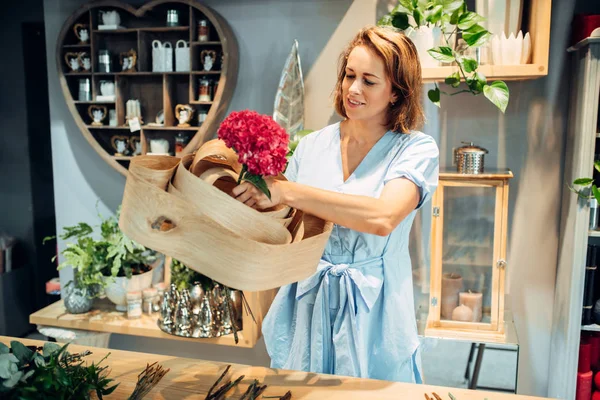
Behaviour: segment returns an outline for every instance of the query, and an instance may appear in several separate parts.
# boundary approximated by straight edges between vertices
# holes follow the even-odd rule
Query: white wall
[[[451,149],[463,140],[471,140],[491,151],[486,160],[487,166],[510,167],[515,174],[510,191],[508,265],[508,286],[511,300],[506,304],[513,310],[520,342],[519,393],[544,396],[547,390],[547,373],[558,234],[564,135],[567,110],[565,88],[561,83],[564,67],[567,31],[572,13],[572,3],[554,0],[549,76],[538,80],[508,83],[512,99],[504,116],[483,98],[466,95],[442,99],[442,110],[427,106],[429,125],[424,130],[438,140],[441,150],[441,166],[450,164]],[[280,72],[293,40],[298,38],[306,83],[306,127],[317,129],[335,119],[330,102],[330,94],[334,84],[337,58],[341,49],[359,27],[376,22],[377,11],[385,7],[386,1],[366,0],[210,0],[202,2],[213,8],[230,22],[239,42],[240,58],[239,79],[229,111],[250,108],[262,113],[271,113]],[[54,57],[57,36],[63,22],[85,0],[52,0],[44,2],[48,50],[57,229],[81,221],[96,223],[96,202],[102,213],[108,213],[120,204],[125,179],[120,174],[104,163],[79,132],[65,104],[59,85]],[[262,365],[269,365],[263,342],[249,350],[114,335],[110,347]],[[428,236],[428,229],[421,234]]]

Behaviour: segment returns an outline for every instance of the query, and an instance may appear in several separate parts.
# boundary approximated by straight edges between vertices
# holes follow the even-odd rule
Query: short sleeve
[[[304,142],[304,138],[302,138],[296,148],[292,156],[289,160],[288,164],[284,173],[284,175],[288,181],[293,181],[293,182],[297,181],[298,173],[303,150],[305,145]]]
[[[430,136],[424,134],[420,134],[415,138],[409,139],[408,143],[399,150],[392,160],[384,179],[384,184],[394,179],[401,178],[405,178],[413,182],[419,189],[420,197],[419,202],[416,208],[418,209],[431,198],[438,185],[439,173],[439,150],[436,143]]]

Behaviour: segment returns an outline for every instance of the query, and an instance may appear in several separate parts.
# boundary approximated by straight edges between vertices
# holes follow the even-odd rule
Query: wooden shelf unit
[[[528,12],[522,14],[529,16],[528,20],[523,21],[523,34],[529,32],[532,46],[531,53],[530,64],[514,65],[481,65],[478,69],[479,72],[486,76],[487,80],[521,80],[536,79],[548,75],[548,64],[550,37],[551,15],[551,0],[530,0],[525,2]],[[422,69],[423,82],[443,82],[445,78],[458,70],[456,66],[442,66]]]
[[[204,41],[202,42],[198,41],[194,41],[190,43],[192,46],[213,45],[219,45],[222,43],[219,41]]]
[[[256,320],[256,324],[244,311],[243,322],[243,330],[238,333],[238,345],[234,339],[233,334],[215,338],[187,338],[168,334],[159,329],[157,322],[158,314],[152,315],[143,314],[141,318],[135,319],[128,319],[125,312],[116,311],[114,304],[107,299],[95,301],[93,309],[86,314],[71,314],[67,313],[62,300],[52,304],[31,314],[29,319],[31,324],[55,327],[109,333],[113,333],[144,337],[183,341],[248,348],[254,347],[261,335],[262,319],[275,296],[276,290],[261,292],[244,292]]]
[[[67,104],[82,134],[105,161],[125,176],[130,158],[114,157],[115,152],[109,140],[98,137],[98,133],[117,129],[120,135],[141,137],[143,151],[150,147],[145,144],[149,139],[145,134],[150,131],[152,138],[160,138],[162,131],[169,142],[171,154],[175,154],[173,130],[189,134],[189,141],[180,155],[190,154],[213,136],[228,107],[237,80],[238,58],[237,42],[228,23],[211,9],[194,0],[152,0],[138,9],[130,5],[109,0],[91,2],[81,7],[64,24],[57,43],[56,58],[60,81]],[[189,45],[190,65],[188,71],[152,72],[152,40],[170,41],[173,47],[173,69],[176,64],[176,40],[185,40]],[[125,125],[126,102],[131,99],[137,99],[141,102],[142,124],[154,122],[159,111],[163,110],[166,127],[157,127],[143,125],[140,131],[131,133]],[[198,125],[197,114],[201,111],[208,113],[201,126],[180,128],[176,126],[174,110],[177,104],[190,104],[195,111],[190,125]],[[64,59],[65,53],[85,51],[91,56],[92,71],[71,72]],[[109,127],[107,114],[102,127],[90,125],[92,121],[88,114],[88,107],[93,105],[104,106],[109,110],[115,110],[118,127]],[[98,29],[98,9],[114,9],[120,14],[124,28],[112,30]],[[131,49],[137,52],[136,70],[132,72],[120,71],[119,54]],[[100,93],[100,81],[112,81],[115,85],[116,102],[94,101]],[[218,52],[212,71],[204,71],[200,59],[201,45],[205,45]],[[198,80],[202,77],[207,78],[211,84],[213,102],[198,102]],[[98,52],[102,48],[110,51],[113,72],[100,72],[98,68]],[[92,27],[88,44],[81,44],[73,32],[73,25],[82,23]],[[197,27],[199,19],[209,20],[211,42],[197,42]],[[90,78],[92,101],[78,101],[79,79]],[[169,7],[180,10],[180,22],[183,26],[165,26],[166,11]],[[221,66],[221,51],[223,62]]]
[[[117,34],[137,32],[184,32],[189,30],[191,28],[188,26],[161,26],[157,27],[134,28],[112,29],[96,29],[92,31],[95,34]]]
[[[115,104],[115,101],[74,101],[75,104]]]

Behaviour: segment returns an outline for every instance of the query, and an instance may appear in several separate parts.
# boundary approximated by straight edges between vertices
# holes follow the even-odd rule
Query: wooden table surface
[[[543,398],[425,385],[419,385],[300,372],[232,364],[228,378],[234,379],[243,374],[245,377],[237,388],[229,392],[227,399],[237,400],[250,383],[255,379],[268,386],[263,396],[283,395],[290,389],[292,393],[292,399],[314,400],[331,399],[335,400],[362,399],[372,400],[425,399],[424,393],[431,395],[435,391],[443,400],[449,400],[448,392],[452,393],[457,400],[531,400]],[[69,352],[78,352],[90,350],[94,353],[86,358],[87,362],[98,361],[110,352],[110,356],[104,361],[111,369],[110,377],[121,384],[107,399],[116,399],[127,398],[133,390],[137,381],[137,376],[147,365],[157,361],[170,371],[150,394],[145,398],[152,399],[203,399],[210,387],[228,364],[209,361],[116,350],[102,349],[85,346],[70,345]],[[7,344],[12,340],[17,340],[26,345],[43,345],[42,341],[6,337],[0,336],[0,342]]]

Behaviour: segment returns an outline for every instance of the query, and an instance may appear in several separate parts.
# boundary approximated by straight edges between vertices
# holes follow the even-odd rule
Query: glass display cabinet
[[[442,337],[503,342],[505,336],[504,311],[508,202],[508,182],[514,176],[508,169],[477,174],[462,174],[455,171],[440,171],[439,185],[432,199],[433,214],[431,235],[430,305],[425,335]]]

